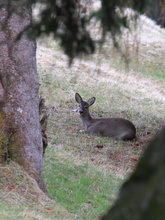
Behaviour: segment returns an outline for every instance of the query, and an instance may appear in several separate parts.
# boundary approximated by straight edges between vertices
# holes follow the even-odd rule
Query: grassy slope
[[[120,40],[124,42],[123,50],[128,54],[131,61],[128,70],[121,58],[112,48],[111,44],[107,44],[103,47],[101,57],[99,51],[92,57],[84,58],[87,60],[76,60],[70,69],[68,68],[66,56],[61,52],[57,44],[49,38],[39,41],[37,53],[38,67],[41,84],[41,94],[46,100],[47,106],[52,110],[50,115],[48,128],[49,146],[46,152],[44,163],[44,178],[52,199],[49,199],[41,193],[33,181],[14,163],[6,166],[0,166],[0,219],[76,219],[76,215],[81,219],[97,219],[115,199],[118,188],[126,175],[132,171],[141,153],[152,136],[162,126],[165,115],[165,76],[164,72],[165,42],[165,32],[157,27],[151,22],[143,19],[142,24],[142,31],[131,35],[126,35]],[[76,114],[71,111],[76,108],[74,97],[75,92],[79,92],[86,99],[96,95],[96,103],[91,109],[93,117],[112,116],[124,117],[133,121],[137,128],[137,134],[138,140],[135,142],[120,142],[105,138],[91,137],[78,131],[83,128],[78,119]],[[131,42],[132,37],[137,38],[137,45]],[[147,21],[147,28],[143,26]]]
[[[138,44],[139,49],[137,58],[131,47],[135,46],[131,42],[127,42],[130,54],[132,53],[129,70],[127,72],[121,68],[122,59],[112,49],[111,45],[106,44],[102,50],[102,57],[99,51],[92,57],[88,57],[86,61],[75,60],[71,68],[67,68],[67,58],[60,51],[56,43],[49,39],[41,43],[38,51],[41,86],[41,94],[46,100],[48,107],[55,109],[50,116],[48,133],[50,142],[49,149],[45,161],[45,169],[44,176],[47,183],[50,194],[69,211],[74,213],[83,219],[94,219],[106,210],[106,204],[112,204],[114,196],[118,187],[122,183],[122,178],[132,170],[136,163],[141,153],[150,139],[161,127],[163,123],[165,115],[164,110],[165,106],[164,75],[158,73],[163,71],[165,66],[161,59],[165,53],[163,49],[165,41],[162,36],[164,36],[165,32],[158,29],[158,33],[150,33],[152,37],[148,43],[142,35],[141,42],[142,47]],[[71,111],[76,108],[74,97],[75,92],[79,92],[86,99],[96,95],[96,103],[91,109],[93,117],[114,116],[124,117],[133,121],[137,128],[138,141],[125,143],[103,138],[91,137],[78,131],[83,128],[78,119],[76,114]],[[101,191],[103,196],[97,201],[96,197],[100,195]],[[151,23],[151,29],[155,26]],[[47,46],[45,49],[45,42]]]
[[[69,219],[67,220],[77,219],[73,215],[69,214],[63,207],[59,205],[54,201],[50,199],[42,193],[35,182],[15,163],[12,162],[8,165],[0,166],[0,219],[3,220],[36,220],[40,220],[45,219],[43,220],[54,219]]]

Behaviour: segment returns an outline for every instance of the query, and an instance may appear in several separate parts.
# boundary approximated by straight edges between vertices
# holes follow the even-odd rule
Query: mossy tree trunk
[[[0,8],[0,86],[0,162],[2,163],[10,159],[11,159],[19,163],[28,173],[31,176],[36,180],[41,188],[44,189],[44,185],[42,179],[42,156],[43,150],[39,119],[39,100],[38,93],[39,85],[36,67],[36,43],[30,40],[23,34],[20,40],[16,41],[18,34],[22,32],[27,26],[31,24],[31,19],[32,13],[31,8],[23,8],[18,7],[17,3],[11,3],[6,7]],[[10,2],[16,2],[15,0]]]

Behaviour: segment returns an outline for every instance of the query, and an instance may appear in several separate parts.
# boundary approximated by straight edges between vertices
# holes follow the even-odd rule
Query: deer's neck
[[[88,115],[86,115],[80,116],[80,118],[82,122],[83,126],[85,129],[86,131],[89,125],[90,126],[93,120],[93,119],[89,113]]]

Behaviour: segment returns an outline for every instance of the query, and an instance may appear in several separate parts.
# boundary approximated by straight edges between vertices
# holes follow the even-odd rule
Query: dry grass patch
[[[16,220],[20,219],[24,220],[28,219],[29,220],[36,219],[40,220],[57,219],[66,219],[71,220],[77,218],[74,216],[69,214],[63,207],[59,205],[54,201],[47,197],[39,188],[36,182],[31,178],[28,175],[19,165],[13,162],[9,162],[11,163],[7,165],[0,165],[0,219],[10,220]]]

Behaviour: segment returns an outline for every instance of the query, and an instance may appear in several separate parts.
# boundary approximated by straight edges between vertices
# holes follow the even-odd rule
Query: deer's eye
[[[83,107],[86,109],[88,109],[88,106]]]

